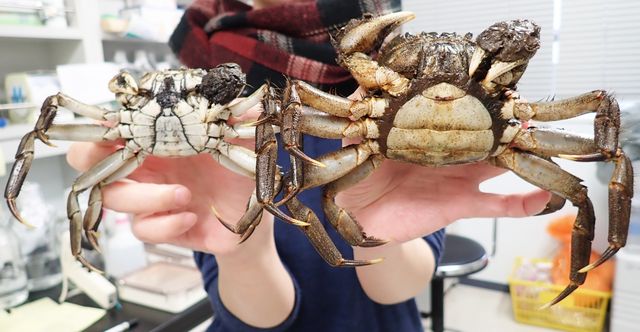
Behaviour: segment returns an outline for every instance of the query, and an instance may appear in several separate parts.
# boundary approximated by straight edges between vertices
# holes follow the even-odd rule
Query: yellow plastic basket
[[[563,290],[565,286],[558,285],[542,282],[518,280],[513,276],[523,263],[524,258],[517,258],[509,284],[513,311],[515,320],[521,323],[546,327],[560,330],[576,332],[601,332],[605,321],[606,311],[611,293],[579,288],[567,298],[548,309],[540,310],[540,307],[549,302]],[[530,259],[526,261],[537,263],[552,263],[547,259]]]

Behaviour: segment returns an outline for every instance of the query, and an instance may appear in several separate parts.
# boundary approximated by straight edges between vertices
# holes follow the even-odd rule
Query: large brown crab
[[[328,94],[300,81],[292,81],[285,90],[281,111],[267,99],[256,137],[258,159],[257,188],[260,202],[273,208],[284,203],[294,217],[312,224],[301,228],[325,260],[333,266],[359,266],[373,262],[344,259],[330,240],[314,213],[294,198],[299,191],[324,185],[323,208],[330,222],[347,242],[356,246],[376,246],[385,241],[366,236],[355,219],[333,201],[337,193],[368,176],[387,158],[428,166],[440,166],[485,161],[512,171],[527,181],[554,194],[544,213],[552,212],[562,207],[568,198],[579,210],[572,234],[571,284],[551,303],[557,303],[584,282],[587,272],[612,256],[626,241],[633,187],[633,173],[630,161],[618,146],[619,110],[616,100],[604,91],[592,91],[570,99],[547,102],[526,102],[515,93],[516,85],[539,45],[539,27],[527,19],[496,23],[484,31],[473,41],[470,35],[423,33],[397,36],[379,50],[384,37],[398,26],[415,17],[411,12],[399,12],[383,16],[352,21],[333,38],[341,63],[367,92],[363,99],[355,101]],[[598,261],[588,265],[595,220],[592,204],[580,179],[565,171],[552,161],[551,156],[580,161],[612,161],[616,165],[609,185],[609,247]],[[570,118],[589,112],[596,112],[595,138],[586,138],[558,130],[538,128],[526,125],[527,120],[550,121]],[[312,160],[299,149],[301,133],[328,138],[360,138],[362,142]],[[270,124],[280,125],[285,148],[291,153],[293,168],[284,181],[285,199],[274,203],[274,189],[276,142]],[[231,229],[246,236],[256,225],[246,220]],[[377,61],[366,54],[378,50]]]

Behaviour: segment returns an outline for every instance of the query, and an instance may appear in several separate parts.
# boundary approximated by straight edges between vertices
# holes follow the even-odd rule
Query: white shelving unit
[[[114,50],[123,49],[129,54],[141,49],[159,54],[171,52],[166,43],[137,40],[131,40],[104,35],[100,27],[100,14],[102,0],[66,0],[66,6],[69,11],[67,18],[68,24],[67,28],[40,26],[20,26],[0,25],[0,50],[2,50],[2,60],[0,64],[0,96],[4,96],[4,77],[9,73],[28,71],[54,71],[59,64],[100,63],[112,60]],[[45,192],[45,196],[60,209],[64,209],[64,199],[61,194],[71,183],[76,174],[67,164],[64,156],[72,142],[54,141],[55,147],[49,147],[38,141],[35,147],[35,160],[27,180],[40,183]],[[5,158],[4,167],[9,171],[19,143],[23,135],[34,127],[30,124],[14,124],[0,129],[0,149]],[[2,179],[2,187],[6,184],[7,178],[5,175]],[[108,0],[119,6],[119,0]],[[73,96],[82,101],[82,96]],[[81,123],[88,120],[80,119]]]
[[[26,26],[22,27],[10,26],[0,26],[0,38],[5,39],[17,39],[48,40],[74,40],[78,41],[82,40],[82,35],[80,30],[76,28],[54,28],[42,26]]]

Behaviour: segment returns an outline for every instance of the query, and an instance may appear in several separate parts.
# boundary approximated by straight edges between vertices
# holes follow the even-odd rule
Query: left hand
[[[485,162],[463,165],[440,167],[427,167],[389,160],[385,160],[370,176],[338,195],[335,200],[339,206],[353,213],[368,235],[398,243],[404,242],[430,234],[462,218],[485,217],[522,217],[534,215],[542,211],[551,197],[549,192],[538,190],[529,193],[504,195],[480,192],[479,185],[484,181],[506,172]]]

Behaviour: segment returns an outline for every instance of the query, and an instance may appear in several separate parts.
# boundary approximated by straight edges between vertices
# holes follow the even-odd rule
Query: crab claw
[[[350,21],[335,37],[336,48],[343,53],[347,54],[357,52],[367,53],[375,49],[381,45],[385,37],[394,29],[400,25],[415,18],[415,14],[411,12],[397,12],[376,17],[366,17],[363,19]]]
[[[469,72],[471,76],[476,72],[480,75],[486,73],[485,77],[480,77],[485,85],[496,83],[505,86],[515,85],[520,78],[529,60],[536,52],[540,45],[540,27],[530,20],[513,20],[495,23],[477,36],[476,42],[477,46],[469,62]],[[482,70],[478,70],[482,66]]]
[[[138,93],[138,86],[135,80],[132,75],[125,71],[123,71],[111,79],[108,85],[109,90],[113,93],[122,93],[127,94],[134,95]]]
[[[508,62],[496,61],[493,63],[483,81],[487,83],[494,80],[502,75],[511,71],[515,68],[522,65],[526,64],[528,60],[516,60],[518,61]],[[505,82],[505,85],[512,83],[510,82]]]

